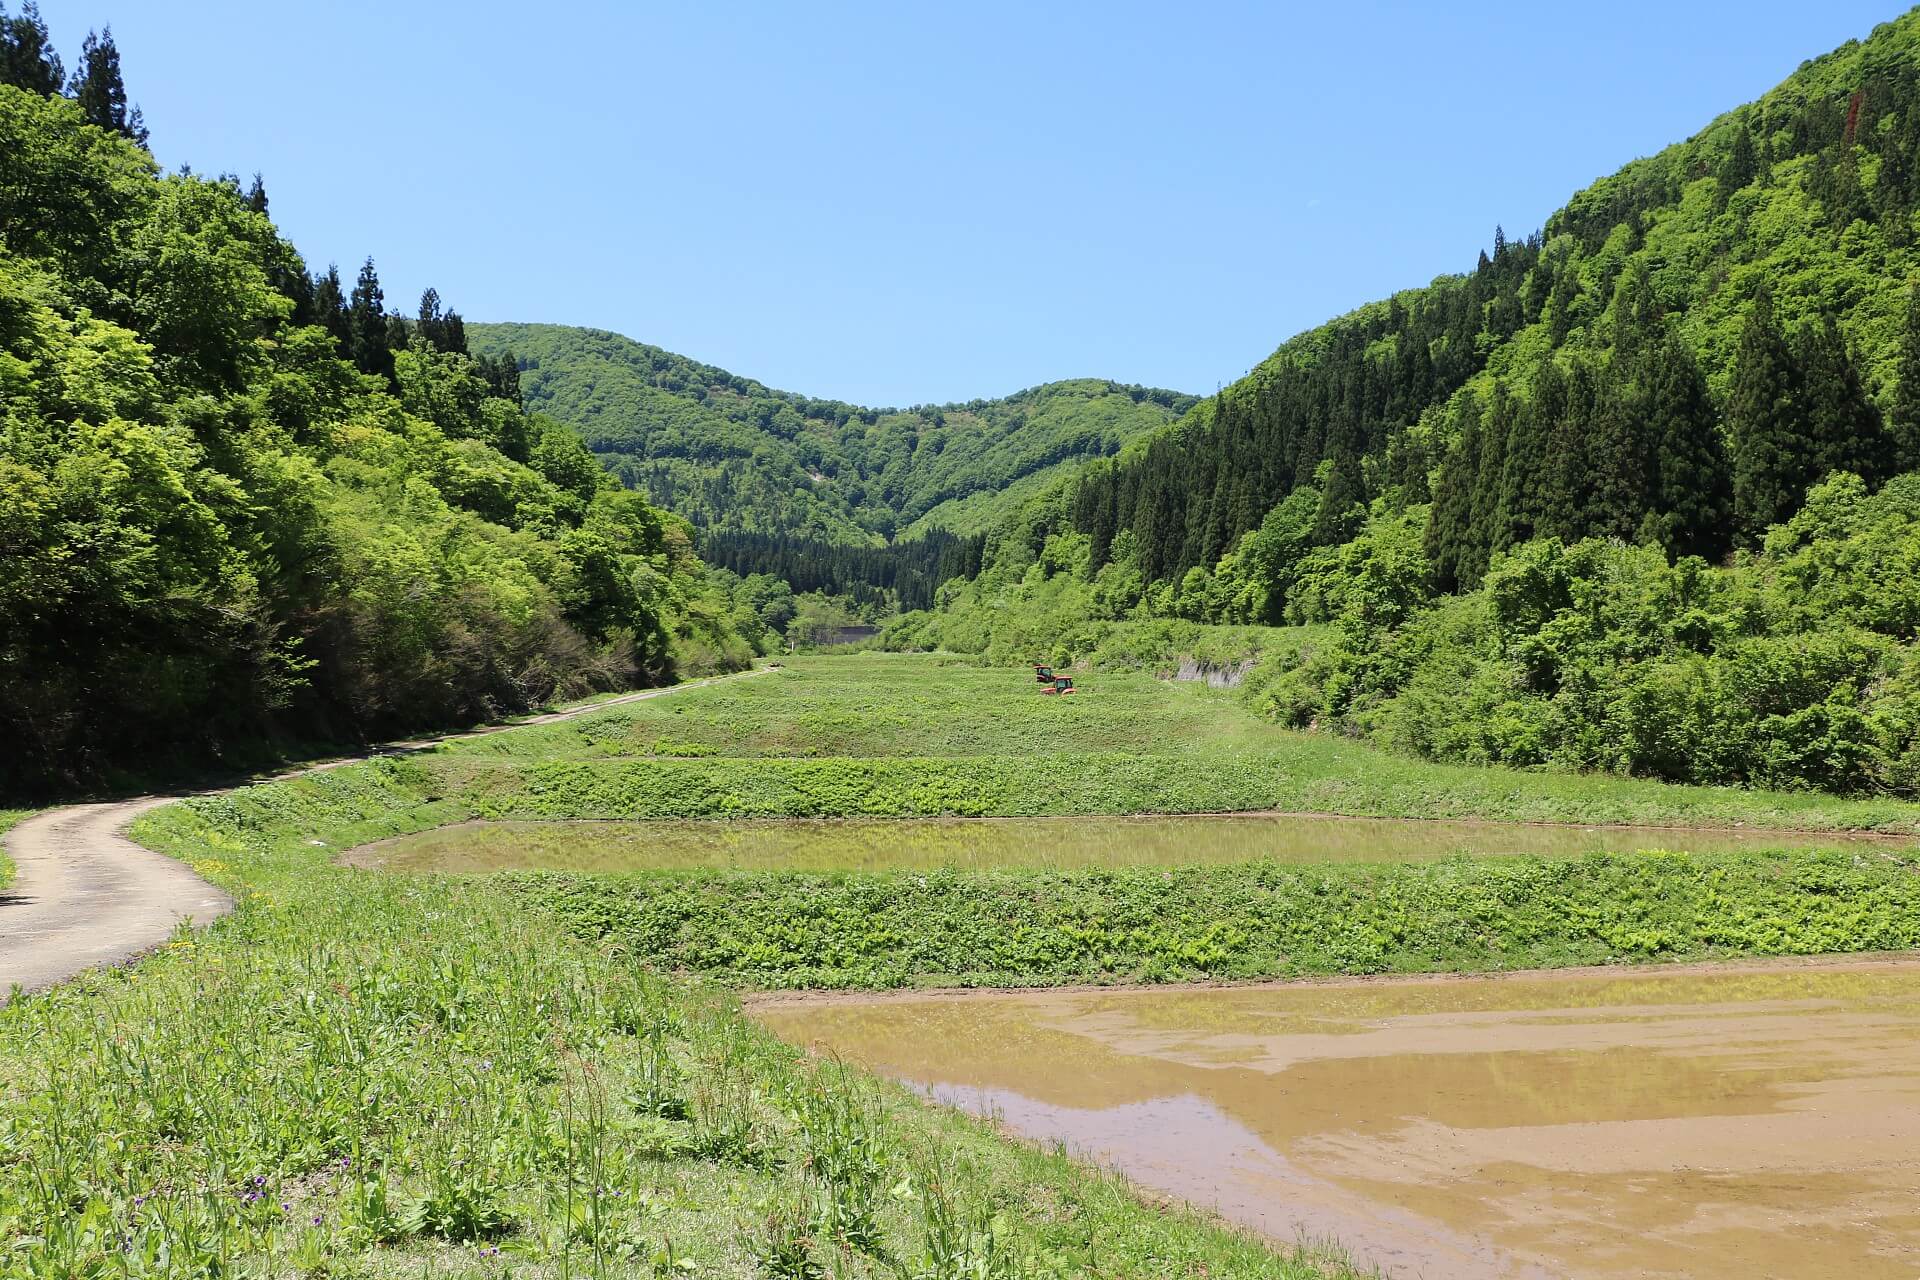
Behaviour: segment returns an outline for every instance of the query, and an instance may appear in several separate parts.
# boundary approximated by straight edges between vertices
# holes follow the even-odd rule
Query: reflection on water
[[[1719,971],[1328,983],[1279,987],[773,1000],[755,1011],[776,1032],[913,1083],[954,1104],[995,1112],[1022,1134],[1066,1141],[1156,1187],[1187,1196],[1276,1235],[1332,1235],[1393,1275],[1763,1276],[1915,1277],[1920,1258],[1920,962],[1888,961]]]
[[[1420,861],[1462,853],[1490,856],[1527,853],[1561,856],[1655,848],[1708,852],[1747,847],[1886,845],[1871,837],[1817,836],[1735,830],[1561,826],[1257,814],[1231,816],[888,820],[773,820],[611,822],[475,822],[398,838],[357,850],[353,862],[400,871],[478,872],[530,868],[593,872],[703,868],[804,871],[953,868],[1126,866],[1245,862],[1263,859],[1298,862]]]

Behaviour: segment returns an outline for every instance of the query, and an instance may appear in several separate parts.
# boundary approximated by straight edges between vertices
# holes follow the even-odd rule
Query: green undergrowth
[[[760,988],[887,988],[918,985],[996,986],[1249,979],[1311,975],[1503,970],[1633,962],[1890,950],[1920,947],[1920,882],[1908,857],[1873,852],[1609,853],[1566,859],[1464,857],[1431,864],[1192,866],[1081,871],[765,874],[704,871],[587,877],[542,872],[510,874],[506,882],[556,911],[572,932],[630,957]]]

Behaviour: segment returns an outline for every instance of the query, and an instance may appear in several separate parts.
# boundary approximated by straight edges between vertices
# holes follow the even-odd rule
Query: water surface
[[[533,868],[588,872],[708,868],[811,871],[953,868],[1152,866],[1273,860],[1287,862],[1420,861],[1458,854],[1575,856],[1591,852],[1659,848],[1706,852],[1734,849],[1821,846],[1887,847],[1884,837],[1819,836],[1751,830],[1567,826],[1264,814],[1222,816],[934,819],[474,822],[371,844],[351,855],[354,863],[408,872],[480,872]]]
[[[783,1037],[865,1064],[1039,1139],[1060,1139],[1151,1186],[1196,1200],[1277,1237],[1331,1236],[1394,1276],[1833,1276],[1913,1279],[1920,1264],[1920,961],[1889,960],[1731,969],[1432,980],[1379,980],[1263,987],[767,999],[754,1013]]]

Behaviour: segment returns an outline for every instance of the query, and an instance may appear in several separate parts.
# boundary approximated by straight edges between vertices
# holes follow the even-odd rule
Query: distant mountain
[[[1197,401],[1188,394],[1092,379],[1054,382],[999,399],[903,409],[878,409],[793,394],[607,331],[554,325],[468,323],[465,330],[474,353],[495,357],[511,350],[523,366],[521,385],[527,406],[575,427],[623,481],[707,531],[785,536],[827,543],[875,544],[940,528],[968,534],[993,525],[1027,498],[1090,460],[1115,454],[1129,441],[1174,422]]]

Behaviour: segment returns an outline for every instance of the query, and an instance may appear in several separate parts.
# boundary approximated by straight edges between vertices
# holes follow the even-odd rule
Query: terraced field
[[[1121,1180],[1055,1151],[1026,1146],[857,1067],[809,1057],[741,1015],[740,989],[1149,982],[1856,951],[1915,945],[1920,918],[1906,847],[1894,840],[1808,851],[1801,831],[1912,836],[1920,819],[1913,806],[1434,767],[1274,729],[1209,691],[1127,676],[1094,680],[1073,700],[1038,698],[1024,676],[913,657],[798,660],[778,673],[157,808],[132,833],[235,895],[235,913],[126,969],[96,973],[0,1008],[0,1237],[13,1242],[0,1274],[490,1274],[510,1263],[544,1274],[1272,1277],[1347,1274],[1339,1253],[1248,1233],[1196,1210],[1148,1206]],[[531,871],[461,876],[356,869],[339,855],[380,840],[468,822],[1117,815],[1259,810],[1538,821],[1742,824],[1779,835],[1730,848],[1380,861],[787,869],[687,867],[613,876]]]

